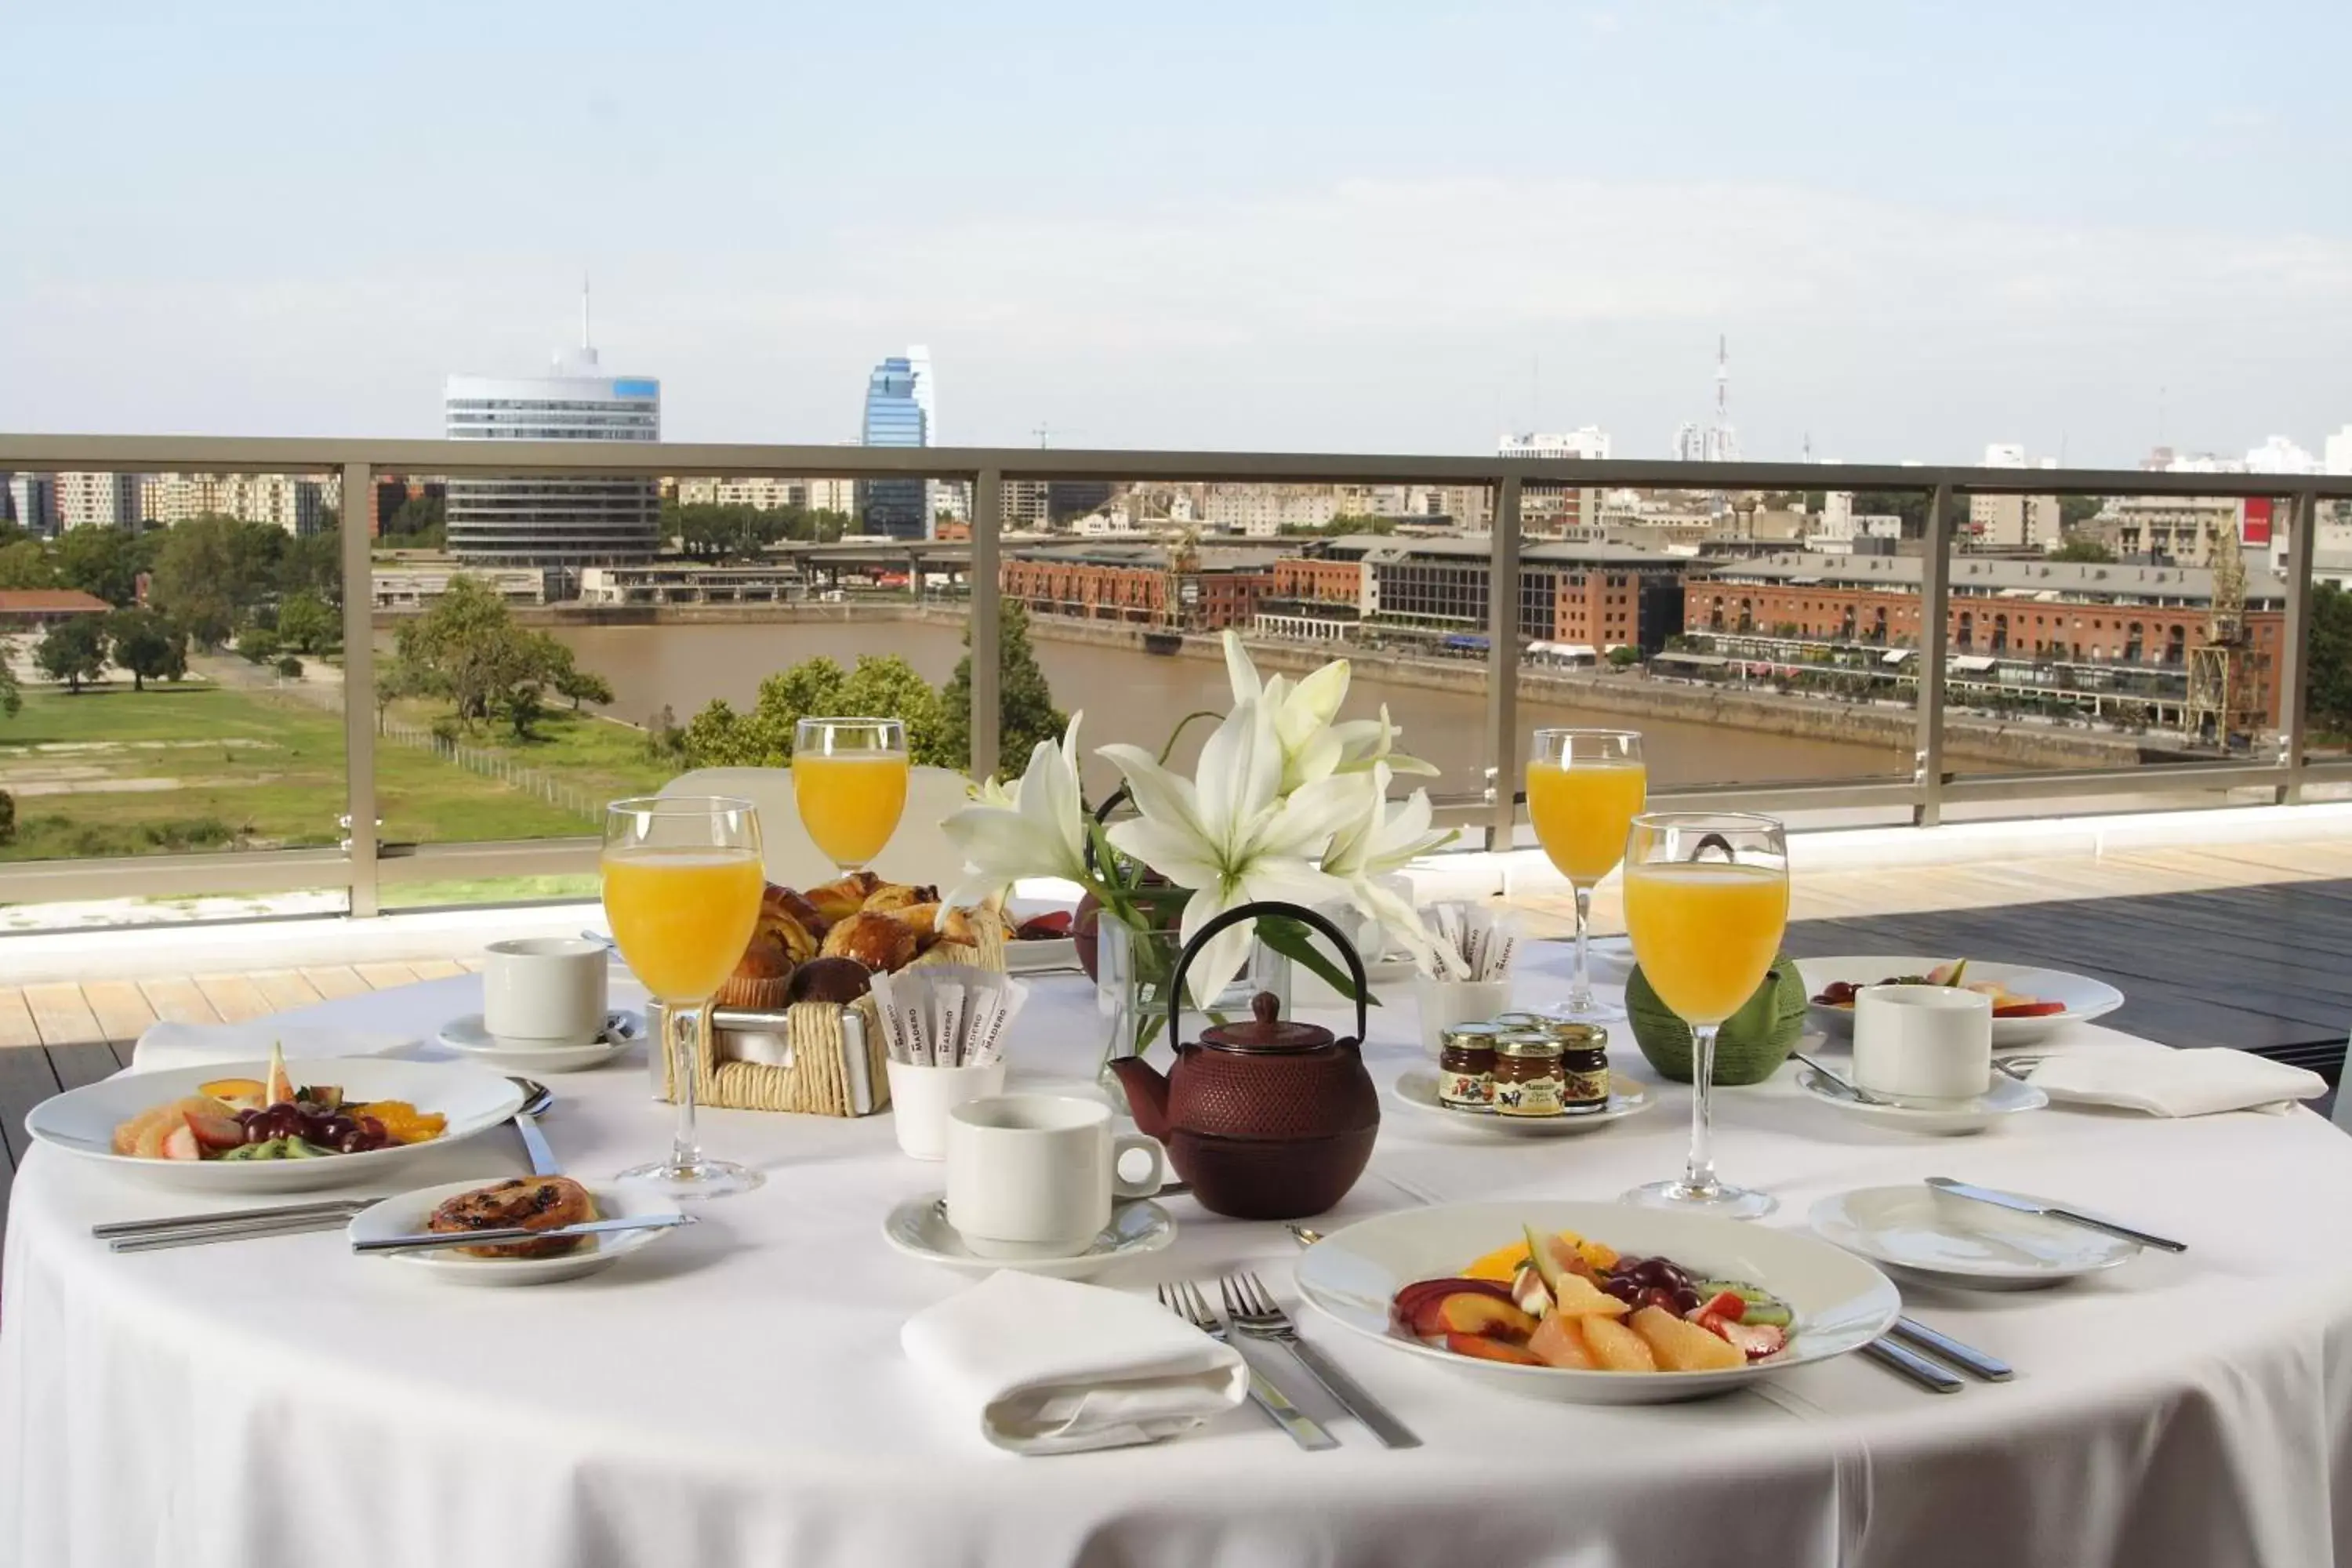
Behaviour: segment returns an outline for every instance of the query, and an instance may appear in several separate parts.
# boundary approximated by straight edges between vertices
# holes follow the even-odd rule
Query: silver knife
[[[2147,1247],[2177,1254],[2187,1251],[2186,1244],[2068,1208],[2042,1203],[2001,1191],[1981,1187],[1946,1177],[1931,1176],[1926,1179],[1929,1186],[1956,1196],[2071,1224]]]
[[[1934,1330],[1908,1317],[1899,1317],[1891,1331],[1892,1334],[1925,1350],[1932,1352],[1985,1382],[2004,1382],[2014,1378],[2013,1370],[2008,1363]]]
[[[114,1237],[106,1243],[110,1252],[128,1253],[344,1228],[352,1217],[347,1214],[335,1213],[289,1216],[262,1220],[228,1220],[216,1225],[195,1226]]]
[[[694,1216],[677,1213],[604,1219],[537,1230],[517,1227],[409,1235],[352,1241],[352,1252],[362,1254],[436,1249],[456,1247],[521,1242],[680,1226],[696,1223]]]
[[[373,1204],[373,1199],[340,1199],[165,1216],[154,1218],[101,1223],[91,1226],[91,1236],[100,1239],[190,1228],[208,1228],[230,1223],[334,1216],[348,1218]]]
[[[1939,1363],[1885,1338],[1864,1344],[1860,1352],[1932,1392],[1945,1394],[1959,1392],[1964,1386],[1961,1379]]]
[[[562,1174],[562,1169],[534,1114],[519,1109],[514,1114],[512,1120],[523,1144],[533,1173],[540,1176],[553,1176]]]

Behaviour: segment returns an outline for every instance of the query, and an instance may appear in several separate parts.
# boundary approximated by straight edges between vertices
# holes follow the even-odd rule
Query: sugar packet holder
[[[1516,924],[1506,912],[1493,905],[1449,900],[1431,906],[1430,913],[1437,970],[1442,979],[1478,983],[1507,978],[1518,942]]]
[[[1028,988],[1000,973],[959,965],[935,964],[874,977],[887,1055],[904,1065],[958,1068],[988,1065],[1001,1057],[1006,1034],[1025,1002]]]

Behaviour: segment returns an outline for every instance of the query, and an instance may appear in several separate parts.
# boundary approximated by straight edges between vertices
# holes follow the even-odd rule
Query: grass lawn
[[[331,846],[339,841],[345,791],[341,721],[335,714],[291,699],[189,682],[137,692],[108,686],[72,695],[39,688],[26,691],[18,715],[0,718],[0,787],[16,795],[16,833],[0,858],[25,859],[207,848]],[[384,742],[377,749],[379,805],[386,839],[432,843],[580,835],[595,831],[582,816],[415,748]],[[592,791],[621,779],[636,742],[632,731],[566,714],[549,722],[547,741],[513,749],[517,759]],[[639,789],[667,770],[639,766],[622,788]]]

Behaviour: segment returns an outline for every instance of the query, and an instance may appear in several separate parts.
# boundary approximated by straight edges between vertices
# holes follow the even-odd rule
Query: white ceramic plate
[[[388,1177],[433,1150],[444,1148],[508,1121],[521,1103],[521,1091],[509,1079],[467,1063],[422,1062],[392,1058],[337,1058],[304,1061],[297,1081],[336,1084],[350,1100],[400,1100],[448,1118],[444,1136],[430,1142],[308,1160],[254,1162],[153,1160],[114,1154],[110,1142],[117,1124],[165,1101],[194,1095],[202,1083],[229,1078],[264,1079],[267,1061],[230,1062],[121,1076],[58,1094],[33,1108],[25,1123],[34,1139],[68,1153],[158,1185],[202,1191],[257,1193],[300,1191],[354,1185]]]
[[[1722,1218],[1591,1202],[1530,1201],[1441,1205],[1389,1213],[1339,1230],[1305,1252],[1296,1270],[1302,1294],[1317,1310],[1398,1354],[1423,1358],[1475,1381],[1526,1396],[1592,1404],[1663,1404],[1720,1394],[1788,1369],[1848,1353],[1884,1333],[1902,1310],[1897,1289],[1877,1268],[1816,1237]],[[1425,1345],[1391,1329],[1391,1303],[1398,1289],[1413,1281],[1454,1275],[1483,1253],[1518,1238],[1530,1225],[1541,1234],[1570,1230],[1629,1254],[1668,1257],[1695,1274],[1752,1282],[1789,1303],[1795,1316],[1795,1336],[1780,1356],[1742,1368],[1710,1372],[1622,1373],[1521,1365],[1466,1357]]]
[[[1008,1269],[1065,1279],[1085,1279],[1119,1261],[1159,1252],[1173,1243],[1176,1222],[1160,1205],[1145,1200],[1115,1204],[1110,1223],[1083,1254],[1054,1258],[1005,1258],[976,1255],[945,1217],[942,1193],[930,1192],[900,1203],[887,1215],[881,1229],[885,1239],[894,1249],[908,1257],[963,1272],[982,1274]]]
[[[538,1258],[467,1257],[452,1250],[355,1256],[353,1262],[365,1267],[415,1269],[432,1279],[455,1285],[504,1287],[546,1284],[594,1273],[675,1233],[670,1229],[650,1229],[583,1238],[583,1245],[569,1254]],[[345,1233],[352,1242],[425,1233],[431,1213],[446,1199],[494,1184],[474,1179],[414,1191],[383,1200],[354,1216]],[[583,1183],[596,1201],[600,1218],[623,1218],[676,1212],[677,1203],[658,1192],[625,1184]]]
[[[1612,1089],[1607,1110],[1557,1117],[1509,1117],[1488,1111],[1464,1110],[1444,1105],[1437,1097],[1439,1076],[1431,1070],[1409,1069],[1397,1079],[1391,1098],[1408,1110],[1475,1133],[1496,1137],[1541,1138],[1569,1136],[1589,1131],[1645,1110],[1656,1102],[1637,1083],[1612,1078]]]
[[[2140,1250],[2135,1244],[2082,1227],[1940,1194],[1923,1184],[1860,1189],[1826,1197],[1812,1207],[1808,1218],[1814,1230],[1839,1246],[1906,1275],[1941,1285],[1986,1289],[2042,1289],[2126,1262]]]
[[[1006,942],[1003,948],[1007,973],[1016,975],[1077,969],[1078,962],[1073,939],[1063,937]]]
[[[2042,1040],[2067,1024],[2094,1020],[2123,1005],[2125,994],[2102,981],[2061,971],[1971,960],[1962,981],[1997,981],[2014,994],[2066,1004],[2066,1012],[2031,1018],[1993,1019],[1992,1044],[1996,1049],[2021,1047]],[[1798,960],[1808,999],[1819,995],[1832,981],[1866,985],[1899,976],[1921,975],[1960,954],[1942,957],[1864,955]],[[1853,1010],[1808,1002],[1811,1027],[1842,1038],[1851,1038]]]
[[[437,1034],[440,1043],[476,1063],[503,1072],[560,1072],[583,1070],[598,1066],[625,1052],[646,1035],[646,1021],[641,1012],[619,1010],[608,1014],[606,1031],[598,1040],[583,1045],[548,1046],[503,1039],[486,1031],[482,1014],[467,1015],[451,1021]]]
[[[2041,1109],[2051,1103],[2048,1093],[1995,1070],[1986,1094],[1961,1100],[1906,1100],[1892,1105],[1871,1105],[1853,1100],[1822,1079],[1811,1068],[1800,1068],[1797,1085],[1812,1098],[1845,1114],[1902,1131],[1921,1134],[1949,1136],[1980,1132],[2009,1115]]]

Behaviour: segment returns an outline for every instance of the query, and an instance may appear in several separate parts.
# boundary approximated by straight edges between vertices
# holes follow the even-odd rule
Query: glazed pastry
[[[800,918],[793,906],[814,913],[796,893],[772,884],[763,890],[761,910],[743,955],[713,1000],[719,1005],[768,1010],[783,1005],[787,984],[795,965],[817,956],[820,932]]]
[[[871,978],[864,965],[848,957],[820,957],[798,967],[793,973],[786,995],[787,1004],[814,1002],[841,1005],[846,1005],[867,994],[871,988]]]
[[[885,885],[880,879],[869,871],[863,870],[845,874],[832,882],[807,889],[803,896],[828,925],[845,920],[861,910],[866,899]]]
[[[960,907],[944,907],[935,901],[896,910],[893,915],[915,931],[919,952],[941,942],[975,947],[979,941],[972,912]]]
[[[863,910],[873,912],[898,912],[917,906],[936,905],[939,896],[937,887],[886,883],[870,893],[862,906]]]
[[[824,956],[854,959],[871,972],[892,972],[903,967],[919,954],[919,942],[915,929],[892,914],[858,912],[830,929],[820,949]]]
[[[448,1234],[466,1231],[518,1227],[541,1231],[600,1217],[593,1196],[578,1183],[565,1176],[515,1178],[452,1196],[436,1208],[425,1226],[429,1232]],[[452,1248],[460,1254],[484,1258],[540,1258],[572,1252],[588,1238],[575,1237],[540,1241]]]

